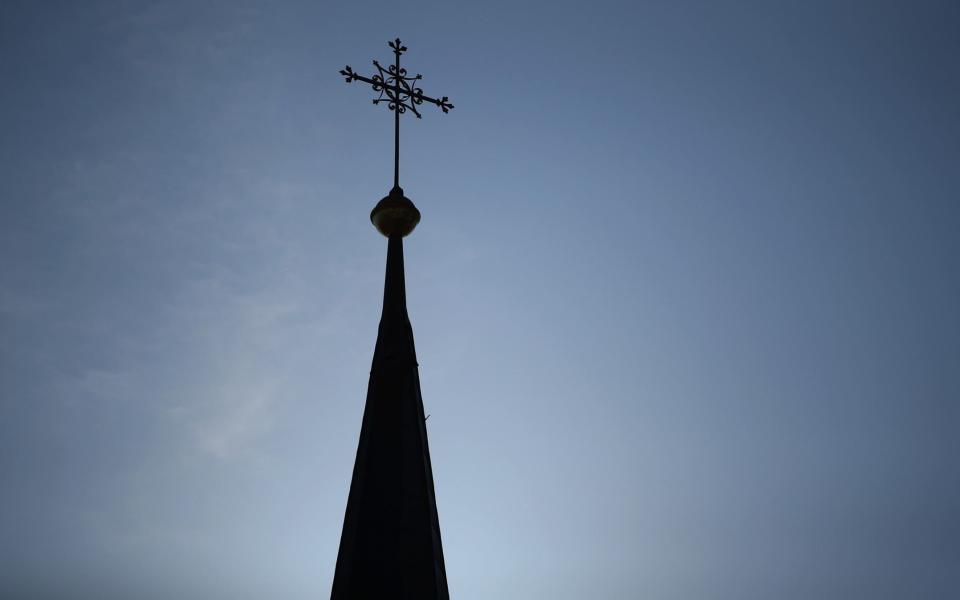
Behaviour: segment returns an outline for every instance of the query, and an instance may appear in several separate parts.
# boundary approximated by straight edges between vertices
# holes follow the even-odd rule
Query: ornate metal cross
[[[400,67],[400,57],[407,49],[398,38],[388,43],[395,55],[395,63],[384,69],[376,59],[372,61],[379,73],[368,78],[353,71],[349,65],[339,72],[347,82],[360,81],[370,84],[375,92],[380,92],[379,97],[373,100],[373,104],[388,103],[388,108],[395,113],[395,137],[394,188],[399,189],[399,135],[400,115],[409,109],[420,119],[421,115],[416,107],[426,101],[436,105],[445,113],[454,108],[446,95],[438,99],[424,95],[423,90],[416,86],[416,82],[422,79],[422,75],[418,74],[413,77],[407,77],[407,70]]]

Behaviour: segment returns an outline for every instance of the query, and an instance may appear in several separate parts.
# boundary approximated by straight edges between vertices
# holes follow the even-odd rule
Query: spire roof
[[[406,308],[402,235],[388,237],[388,245],[383,308],[369,382],[366,403],[333,584],[331,600],[384,599],[449,600],[426,428],[413,335]]]

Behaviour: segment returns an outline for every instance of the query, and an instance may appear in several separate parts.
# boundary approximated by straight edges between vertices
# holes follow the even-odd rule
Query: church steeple
[[[395,113],[395,155],[394,188],[371,211],[371,222],[388,240],[383,307],[369,381],[366,402],[333,583],[331,600],[449,600],[428,442],[413,335],[406,308],[403,240],[419,223],[420,213],[399,186],[399,114],[408,109],[420,116],[415,106],[429,100],[446,112],[452,107],[444,96],[440,101],[423,95],[422,90],[409,85],[421,77],[407,78],[399,64],[400,54],[407,49],[398,40],[390,43],[396,56],[396,63],[387,70],[374,61],[381,74],[369,79],[358,75],[348,67],[342,73],[348,80],[369,82]]]
[[[448,600],[448,592],[426,427],[412,330],[406,310],[402,237],[391,236],[388,245],[383,309],[370,377],[362,426],[344,522],[331,600],[386,599]]]

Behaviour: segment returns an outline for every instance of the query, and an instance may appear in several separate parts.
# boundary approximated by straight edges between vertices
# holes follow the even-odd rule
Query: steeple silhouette
[[[388,239],[383,307],[368,387],[368,391],[332,590],[332,600],[390,599],[444,600],[449,599],[413,333],[406,309],[403,246],[403,238],[419,220],[419,213],[412,203],[396,188],[374,208],[371,218]]]
[[[389,43],[395,54],[395,63],[386,69],[374,61],[379,73],[369,78],[357,74],[348,66],[340,72],[347,80],[369,83],[381,95],[373,104],[384,102],[394,114],[394,186],[370,213],[371,222],[388,240],[383,307],[368,387],[368,392],[332,588],[331,600],[449,600],[428,442],[413,335],[406,308],[403,247],[403,238],[411,233],[420,220],[420,213],[399,187],[399,115],[409,110],[420,118],[417,106],[425,102],[433,103],[446,113],[453,108],[446,97],[434,100],[414,85],[422,76],[407,77],[399,58],[406,49],[398,39]]]

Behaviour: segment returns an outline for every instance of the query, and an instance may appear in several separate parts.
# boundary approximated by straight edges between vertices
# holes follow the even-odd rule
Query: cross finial
[[[373,104],[387,103],[388,107],[395,115],[395,139],[394,188],[399,190],[399,116],[409,110],[415,114],[418,119],[422,117],[417,107],[426,101],[437,106],[445,113],[454,108],[446,95],[438,99],[426,96],[421,88],[417,86],[417,82],[422,79],[422,75],[418,74],[408,78],[406,69],[400,67],[400,57],[407,49],[398,38],[387,43],[395,55],[395,63],[384,69],[377,60],[372,60],[379,73],[366,77],[354,72],[349,65],[339,72],[347,82],[360,81],[370,84],[375,92],[379,92],[379,97],[373,100]]]

